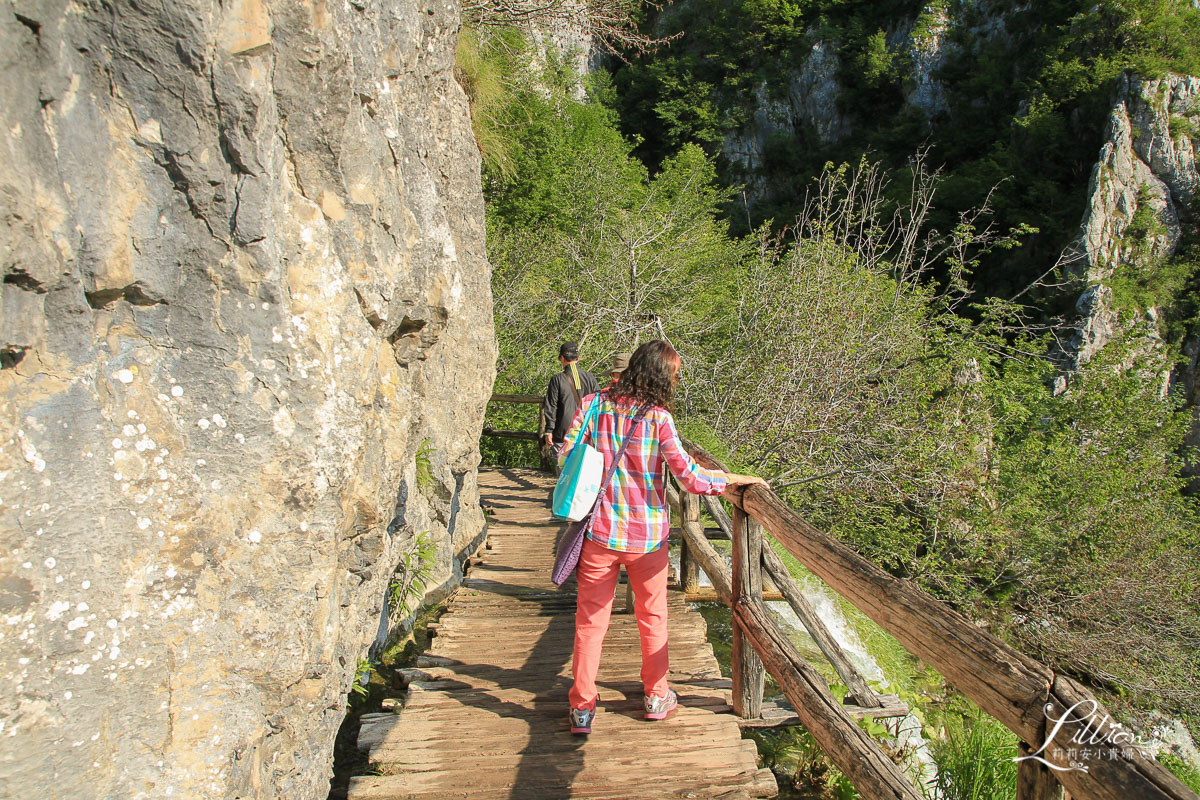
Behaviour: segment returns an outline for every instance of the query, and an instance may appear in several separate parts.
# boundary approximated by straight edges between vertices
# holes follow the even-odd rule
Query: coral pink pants
[[[666,697],[668,691],[667,674],[669,667],[667,611],[667,585],[669,550],[665,544],[652,553],[629,553],[611,550],[585,538],[577,569],[578,590],[573,662],[574,683],[569,696],[571,708],[591,707],[598,697],[596,678],[600,661],[603,640],[608,628],[620,566],[624,564],[635,596],[634,606],[640,636],[642,656],[641,676],[645,693]]]

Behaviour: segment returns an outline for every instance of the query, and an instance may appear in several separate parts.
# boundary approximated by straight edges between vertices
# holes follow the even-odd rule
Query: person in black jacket
[[[592,374],[578,367],[578,346],[572,342],[564,342],[559,349],[559,360],[564,370],[549,380],[543,404],[546,424],[543,446],[556,448],[561,444],[582,397],[599,391],[598,382]]]

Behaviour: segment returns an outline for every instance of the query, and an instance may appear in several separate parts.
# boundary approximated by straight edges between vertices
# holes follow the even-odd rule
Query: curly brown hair
[[[671,412],[673,405],[677,373],[681,365],[680,356],[667,341],[660,340],[643,343],[631,356],[628,367],[623,371],[617,383],[608,391],[610,399],[620,405],[642,405],[659,406]]]

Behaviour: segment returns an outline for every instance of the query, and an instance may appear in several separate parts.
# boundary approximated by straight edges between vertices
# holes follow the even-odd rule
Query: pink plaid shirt
[[[653,407],[646,413],[599,503],[588,538],[608,549],[634,553],[648,553],[656,550],[668,539],[670,522],[665,483],[664,462],[687,492],[698,494],[722,494],[726,485],[724,473],[701,468],[684,450],[670,413],[662,407]],[[619,408],[603,393],[589,442],[604,454],[606,470],[632,428],[636,410]],[[564,462],[578,435],[581,422],[596,395],[588,395],[580,402],[558,455],[560,465]]]

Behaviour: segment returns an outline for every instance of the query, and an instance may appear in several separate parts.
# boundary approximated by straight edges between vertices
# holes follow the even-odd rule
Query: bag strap
[[[599,503],[614,475],[628,446],[649,408],[648,404],[642,406],[635,415],[632,427],[622,443],[604,477],[597,495],[596,503]]]
[[[577,437],[572,447],[577,446],[584,441],[588,434],[588,427],[598,418],[598,408],[602,394],[597,393],[585,414],[580,426]]]
[[[570,370],[571,376],[568,381],[573,393],[575,399],[576,407],[581,403],[581,395],[582,383],[578,371],[577,362],[570,363]]]

